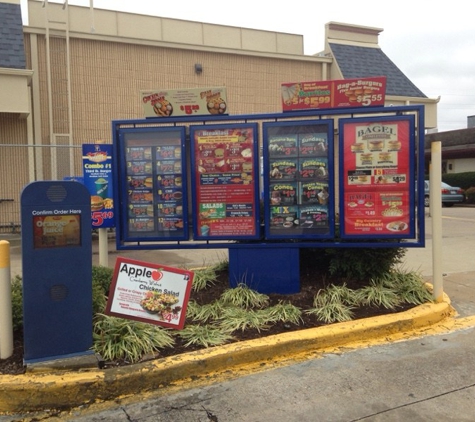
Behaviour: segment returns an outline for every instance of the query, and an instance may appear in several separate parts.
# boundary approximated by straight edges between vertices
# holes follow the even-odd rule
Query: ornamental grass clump
[[[370,280],[370,285],[357,290],[358,301],[361,305],[366,306],[383,307],[392,310],[401,304],[401,300],[394,288],[388,286],[381,278],[377,280]]]
[[[107,361],[122,360],[132,363],[138,362],[144,356],[149,353],[158,352],[161,348],[170,347],[174,345],[174,339],[170,333],[165,329],[153,325],[100,314],[97,318],[93,328],[93,348],[95,352],[101,355],[103,359]]]
[[[267,295],[259,293],[254,290],[250,289],[245,283],[240,283],[234,288],[228,289],[221,295],[220,299],[225,306],[232,306],[239,307],[245,309],[258,308],[262,308],[268,305],[269,301],[269,297]]]
[[[332,285],[324,289],[319,291],[314,298],[313,307],[305,312],[312,315],[313,315],[320,321],[327,323],[342,322],[352,320],[354,315],[352,310],[357,299],[354,291],[346,287],[346,285],[340,286]]]
[[[422,276],[415,272],[393,272],[386,275],[383,279],[384,284],[393,288],[401,301],[409,304],[418,305],[425,303],[432,302],[433,300],[432,294],[429,289]]]
[[[204,267],[194,271],[194,275],[192,285],[192,289],[195,291],[200,291],[207,288],[215,283],[217,279],[217,275],[216,270],[212,267]]]
[[[290,303],[279,301],[279,303],[275,305],[265,309],[267,316],[268,322],[277,323],[275,322],[292,323],[298,325],[302,322],[302,310],[298,307]]]
[[[229,332],[218,326],[210,325],[187,325],[180,331],[176,335],[182,339],[185,347],[194,346],[210,347],[224,344],[234,339]]]
[[[244,331],[248,329],[254,329],[259,332],[268,328],[269,319],[266,310],[261,310],[245,309],[237,307],[228,307],[223,310],[222,314],[217,322],[218,326],[224,330],[231,333],[239,330]]]
[[[192,321],[206,323],[217,319],[223,314],[224,305],[221,300],[216,300],[211,303],[203,305],[200,305],[195,302],[194,301],[192,305],[190,310],[190,301],[187,311],[187,317],[191,319]]]

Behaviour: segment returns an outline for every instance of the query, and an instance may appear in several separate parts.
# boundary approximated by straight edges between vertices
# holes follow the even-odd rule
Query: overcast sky
[[[396,1],[366,0],[328,0],[324,2],[315,0],[241,0],[237,2],[198,0],[159,1],[155,0],[93,0],[93,8],[114,10],[165,17],[303,35],[305,55],[311,55],[324,50],[324,25],[331,21],[375,27],[385,30],[379,35],[379,44],[383,51],[425,95],[431,98],[441,97],[438,108],[438,126],[439,132],[467,128],[467,116],[475,115],[475,25],[469,2],[465,0],[400,0]],[[70,0],[68,4],[90,7],[90,0]],[[22,0],[23,22],[27,24],[26,11],[26,0]],[[65,1],[54,0],[60,3]]]

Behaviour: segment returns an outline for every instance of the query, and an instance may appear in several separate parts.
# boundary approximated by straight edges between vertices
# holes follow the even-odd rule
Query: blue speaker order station
[[[22,246],[23,300],[24,324],[24,360],[26,364],[93,353],[90,349],[92,345],[92,251],[90,193],[86,187],[80,183],[72,181],[43,181],[31,183],[25,187],[21,197]]]

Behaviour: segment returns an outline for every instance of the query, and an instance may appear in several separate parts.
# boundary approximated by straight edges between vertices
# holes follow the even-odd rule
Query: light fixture
[[[200,63],[197,63],[194,65],[195,71],[196,74],[201,74],[203,70],[202,65]]]

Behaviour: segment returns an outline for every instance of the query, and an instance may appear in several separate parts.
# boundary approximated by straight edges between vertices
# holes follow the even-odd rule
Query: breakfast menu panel
[[[191,128],[192,152],[192,166],[194,170],[192,176],[193,188],[194,239],[222,239],[257,238],[259,234],[258,162],[257,133],[257,125],[253,124],[237,125],[196,126]]]
[[[332,172],[329,157],[329,126],[325,124],[278,124],[270,123],[265,125],[264,155],[265,159],[265,184],[266,234],[268,238],[293,237],[330,234],[329,211],[332,200],[329,185],[330,176]]]
[[[366,120],[343,122],[340,141],[342,169],[342,185],[340,201],[340,207],[343,218],[342,236],[375,235],[386,235],[407,237],[411,230],[411,216],[410,189],[413,184],[411,173],[411,160],[410,153],[412,141],[410,117],[391,120]]]
[[[184,138],[184,129],[167,130],[162,131],[129,133],[125,134],[124,153],[126,176],[126,191],[124,205],[124,214],[126,219],[127,233],[130,238],[152,238],[160,240],[179,240],[187,238],[186,197],[184,190],[186,179],[183,150]]]

